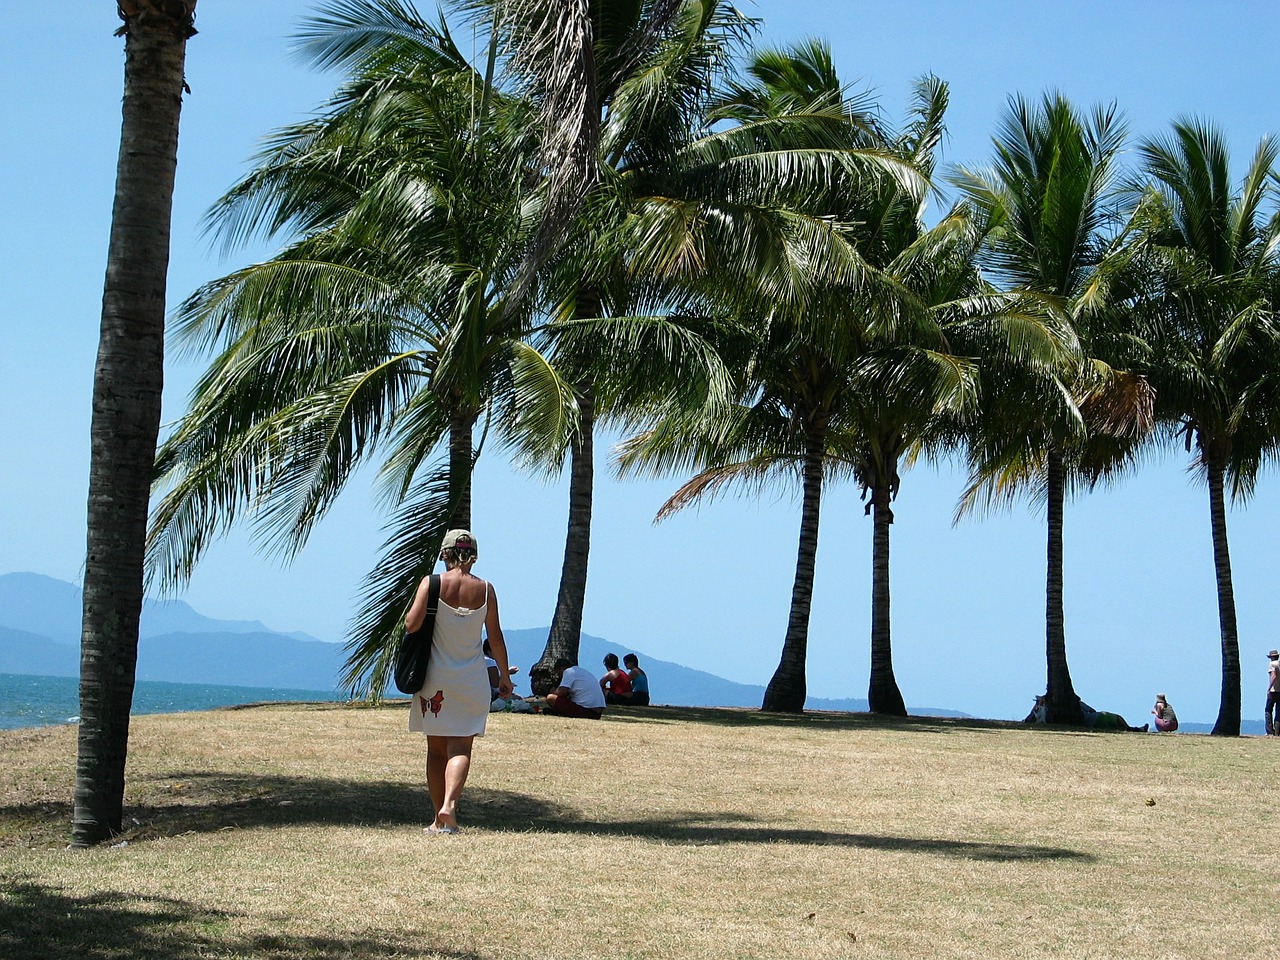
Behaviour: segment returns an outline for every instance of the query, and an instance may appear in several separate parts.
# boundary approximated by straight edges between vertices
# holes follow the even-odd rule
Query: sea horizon
[[[251,703],[308,700],[346,700],[337,690],[318,690],[272,687],[259,687],[138,680],[135,684],[131,715],[198,711]],[[22,729],[78,722],[78,677],[0,673],[0,729]]]

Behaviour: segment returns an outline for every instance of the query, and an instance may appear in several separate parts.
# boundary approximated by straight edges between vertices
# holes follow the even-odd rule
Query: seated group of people
[[[553,668],[558,677],[558,684],[547,696],[546,711],[564,716],[599,719],[607,705],[623,705],[646,706],[650,704],[648,676],[639,665],[636,654],[627,654],[622,661],[626,668],[621,670],[617,655],[610,653],[604,657],[605,675],[597,680],[588,670],[563,658],[556,661]]]
[[[646,706],[650,704],[648,678],[634,653],[625,655],[622,662],[626,669],[620,669],[618,657],[610,652],[604,659],[606,674],[598,679],[589,671],[564,658],[557,659],[553,667],[558,683],[544,699],[534,697],[524,698],[514,695],[502,698],[498,689],[499,675],[496,661],[490,656],[486,639],[484,649],[491,690],[491,712],[545,712],[572,717],[599,719],[607,705],[625,705]],[[508,669],[513,676],[520,668],[513,666]]]

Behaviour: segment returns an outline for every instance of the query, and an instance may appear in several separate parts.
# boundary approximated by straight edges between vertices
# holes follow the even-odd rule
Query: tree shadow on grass
[[[123,831],[110,841],[135,843],[162,837],[240,829],[260,829],[317,826],[394,828],[423,827],[431,821],[432,811],[425,783],[207,771],[189,771],[130,779],[130,791],[146,800],[126,799]],[[570,819],[570,811],[519,793],[475,787],[468,789],[464,802],[469,820],[474,810],[485,824],[495,829],[521,831],[546,821]],[[47,803],[0,806],[0,846],[63,846],[70,837],[71,804]]]
[[[386,828],[423,827],[432,820],[432,808],[424,782],[351,780],[322,777],[193,771],[162,777],[176,797],[172,804],[136,805],[125,814],[138,822],[132,831],[139,840],[151,836],[233,829],[250,829],[320,825]],[[497,829],[526,829],[543,820],[565,816],[567,812],[551,804],[526,795],[502,790],[469,787],[464,802],[468,817],[474,821],[473,811],[482,811],[485,822]]]
[[[733,728],[762,726],[826,731],[835,730],[881,730],[888,729],[922,733],[950,733],[958,730],[990,732],[1024,728],[1024,724],[1016,721],[926,716],[897,717],[866,712],[810,711],[801,714],[775,713],[749,708],[719,707],[650,706],[646,707],[609,707],[604,718],[607,722],[661,724],[696,723]]]
[[[165,897],[147,897],[116,892],[77,895],[27,880],[0,882],[0,956],[33,960],[106,960],[125,956],[134,960],[183,960],[213,956],[242,956],[275,960],[337,960],[356,956],[373,960],[417,955],[423,948],[421,940],[393,932],[380,932],[376,937],[329,935],[287,936],[269,933],[241,933],[232,928],[242,915]],[[434,948],[437,955],[458,960],[481,960],[477,954]]]
[[[1093,855],[1063,847],[859,833],[789,827],[776,824],[757,824],[738,815],[715,817],[695,813],[682,816],[658,817],[627,821],[588,821],[578,818],[546,821],[537,825],[540,830],[572,833],[603,834],[642,838],[657,842],[704,846],[741,843],[785,844],[805,846],[836,846],[934,855],[961,859],[1004,862],[1060,860],[1095,862]]]
[[[424,785],[392,781],[362,781],[312,777],[236,774],[202,771],[156,778],[174,789],[173,803],[126,806],[127,830],[116,839],[134,843],[160,837],[238,829],[262,829],[325,825],[343,827],[420,828],[430,821],[430,807]],[[1095,857],[1069,848],[808,829],[760,822],[739,814],[708,814],[699,812],[625,820],[594,819],[567,805],[520,792],[468,787],[461,816],[467,827],[506,832],[537,832],[617,836],[670,844],[708,845],[738,843],[787,844],[806,846],[840,846],[992,861],[1069,860],[1091,862]],[[43,804],[29,815],[55,818],[45,822],[46,831],[56,829],[58,841],[65,844],[70,816],[70,806]],[[21,807],[0,808],[0,822],[13,822],[25,811]]]

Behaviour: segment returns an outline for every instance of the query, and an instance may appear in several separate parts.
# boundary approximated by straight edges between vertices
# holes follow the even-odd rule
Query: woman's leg
[[[427,778],[429,794],[435,817],[432,826],[438,826],[438,814],[444,803],[445,791],[446,768],[448,759],[448,743],[450,738],[439,736],[427,736]]]
[[[435,827],[440,828],[457,828],[456,812],[457,804],[468,775],[474,738],[470,736],[441,738],[447,740],[446,759],[443,770],[443,794],[441,802],[436,808]]]

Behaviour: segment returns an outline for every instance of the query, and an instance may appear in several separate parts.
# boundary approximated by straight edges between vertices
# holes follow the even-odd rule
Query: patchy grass
[[[483,958],[542,956],[668,958],[1271,958],[1275,953],[1268,908],[1279,880],[1271,853],[1280,745],[1267,740],[1048,731],[1012,724],[856,715],[771,716],[750,711],[663,708],[614,710],[600,723],[527,715],[494,715],[476,750],[457,837],[429,837],[422,739],[406,733],[404,704],[376,708],[307,703],[133,718],[123,845],[67,851],[75,747],[73,727],[0,732],[0,957],[52,958]]]

